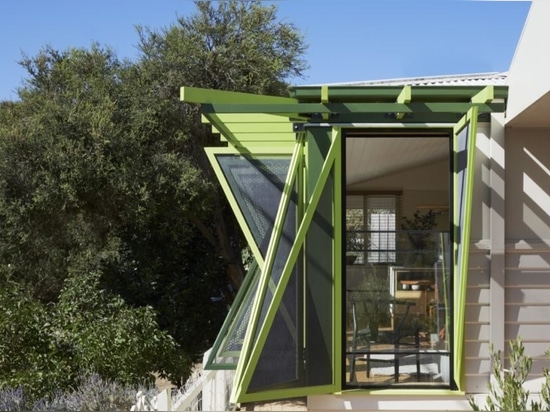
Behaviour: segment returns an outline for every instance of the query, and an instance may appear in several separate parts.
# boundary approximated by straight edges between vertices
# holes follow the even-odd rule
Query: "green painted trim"
[[[441,396],[453,396],[462,397],[467,393],[463,391],[455,391],[447,389],[418,389],[410,390],[413,388],[403,389],[378,389],[356,388],[352,389],[347,389],[339,392],[335,392],[334,395],[360,395],[362,396],[367,395],[390,396],[417,396],[415,395],[424,396],[434,395]]]
[[[309,124],[316,123],[329,123],[337,125],[352,124],[359,124],[363,123],[368,124],[378,123],[385,124],[393,123],[397,126],[404,124],[417,124],[423,127],[428,123],[434,124],[439,123],[445,124],[450,123],[454,124],[459,120],[462,115],[455,113],[442,113],[424,112],[404,113],[399,120],[395,112],[383,113],[338,113],[329,115],[329,120],[313,116],[308,121]]]
[[[249,288],[253,281],[253,277],[252,275],[258,266],[258,265],[255,259],[250,266],[247,274],[250,276],[245,276],[244,280],[235,298],[213,345],[206,363],[203,369],[235,369],[236,365],[219,364],[216,360],[220,347],[224,347],[228,336],[232,333],[232,331],[235,326],[234,321],[238,318],[240,313],[246,309],[241,306],[246,296],[249,292]],[[235,357],[239,355],[238,353],[233,353]],[[230,354],[224,351],[224,355],[228,355]]]
[[[261,132],[266,133],[276,133],[293,134],[293,124],[288,121],[284,123],[282,122],[256,123],[224,123],[227,127],[233,134],[246,133],[257,133]]]
[[[257,295],[254,302],[248,328],[243,345],[243,353],[239,360],[236,371],[231,397],[234,402],[238,402],[239,397],[242,393],[246,392],[243,388],[243,382],[246,377],[245,373],[249,366],[250,362],[257,363],[258,354],[255,358],[250,354],[254,354],[254,350],[258,345],[253,342],[261,315],[261,311],[267,289],[271,280],[270,274],[276,257],[276,252],[283,229],[286,215],[290,201],[294,183],[296,179],[297,170],[301,163],[301,159],[303,151],[303,143],[299,140],[295,145],[288,173],[273,228],[266,255],[265,263],[263,268]],[[275,298],[273,295],[272,303]]]
[[[288,123],[290,119],[280,116],[271,114],[257,113],[253,114],[233,113],[230,114],[218,113],[218,118],[221,122],[229,124],[232,123],[241,123],[258,124],[260,125],[264,123]],[[201,114],[201,123],[209,123],[208,119]]]
[[[244,372],[243,378],[236,393],[235,401],[242,402],[246,393],[266,341],[278,308],[281,302],[284,292],[300,251],[301,250],[308,230],[325,185],[333,165],[335,157],[337,145],[333,141],[320,174],[318,180],[297,231],[295,241],[291,248],[278,285],[268,309],[266,315],[264,322],[261,326],[259,334],[248,364]],[[280,391],[286,396],[290,396],[290,389]],[[305,387],[296,388],[303,395]],[[267,391],[261,391],[264,400]],[[280,237],[283,231],[277,234]],[[270,268],[265,271],[269,274]],[[284,206],[288,207],[288,203]]]
[[[260,95],[248,93],[234,92],[210,89],[191,87],[185,86],[180,88],[180,100],[187,103],[198,103],[202,104],[207,103],[246,103],[250,104],[281,103],[293,103],[297,101],[291,98],[274,96]]]
[[[211,364],[207,369],[206,367],[203,369],[212,370],[217,370],[215,371],[222,370],[235,370],[236,365],[224,363],[226,364],[219,363],[221,364]]]
[[[291,388],[274,390],[262,391],[244,394],[243,394],[238,403],[262,401],[267,399],[271,400],[292,398],[304,396],[304,387],[298,388]],[[316,395],[329,394],[334,392],[333,386],[329,385],[321,385],[317,386],[308,387],[308,395]]]
[[[412,89],[410,85],[407,85],[402,87],[402,89],[396,99],[396,103],[405,104],[407,104],[411,102],[412,98]]]
[[[261,132],[259,133],[240,133],[234,136],[234,139],[232,140],[225,139],[222,134],[220,138],[221,141],[226,141],[230,142],[235,146],[248,146],[250,143],[259,142],[265,145],[267,144],[272,145],[284,143],[286,144],[291,143],[291,147],[293,147],[295,142],[295,133],[267,133]],[[215,131],[213,125],[213,133],[220,133],[216,129]]]
[[[396,100],[396,103],[404,104],[408,104],[410,103],[412,99],[411,90],[411,86],[403,86],[403,88]],[[405,117],[405,113],[401,112],[396,114],[396,119],[399,120],[403,119]]]
[[[321,85],[321,103],[328,103],[329,101],[329,90],[327,85],[323,85],[322,87]]]
[[[238,115],[237,114],[223,115],[216,113],[203,113],[201,117],[205,119],[210,123],[214,133],[220,133],[222,137],[232,145],[236,147],[243,146],[247,146],[246,142],[251,141],[263,142],[268,145],[271,142],[288,142],[294,144],[295,140],[295,135],[293,129],[293,125],[287,118],[285,122],[277,122],[271,121],[268,123],[260,123],[252,122],[248,123],[236,122],[224,122],[222,119]],[[258,114],[249,114],[253,119]],[[273,115],[265,115],[262,117],[269,116],[272,118],[277,117]]]
[[[475,169],[475,160],[477,125],[477,110],[475,106],[464,116],[463,120],[457,124],[453,131],[455,138],[469,123],[469,133],[467,151],[467,167],[465,179],[464,194],[464,210],[463,227],[461,239],[461,245],[455,245],[455,257],[458,253],[456,248],[462,247],[461,261],[455,261],[454,294],[454,311],[455,315],[454,322],[454,378],[459,390],[464,387],[464,376],[463,372],[464,356],[465,305],[466,303],[466,292],[468,276],[468,269],[471,227],[471,214],[473,195],[473,189]],[[455,204],[454,211],[455,233],[455,240],[457,237],[459,216],[460,210]],[[454,197],[457,198],[456,188],[458,184],[458,176],[455,170],[454,179]],[[455,157],[458,149],[456,138],[454,147]],[[458,281],[457,273],[460,273],[460,284]]]
[[[284,140],[282,141],[249,141],[239,142],[234,145],[229,142],[231,146],[243,153],[256,153],[260,151],[264,151],[266,147],[268,147],[276,151],[292,151],[295,144],[295,140],[292,141]]]
[[[264,268],[264,258],[257,244],[240,207],[223,172],[223,171],[216,158],[217,155],[235,155],[240,153],[233,148],[206,147],[205,150],[208,158],[216,176],[234,214],[246,240],[257,263],[260,268]]]
[[[451,254],[447,255],[448,252],[445,247],[445,235],[442,233],[440,233],[440,238],[442,261],[442,273],[444,296],[445,318],[445,330],[450,332],[451,328],[451,316],[450,297],[447,292],[449,289],[447,283],[447,279],[453,280],[452,279],[447,272],[451,267],[452,257],[450,262],[447,261],[447,256],[452,256]],[[450,243],[451,239],[449,239],[449,247]],[[454,266],[451,271],[454,270]]]
[[[477,106],[480,112],[503,112],[505,108],[505,103],[473,104],[469,102],[412,102],[408,104],[403,104],[392,102],[370,103],[318,103],[301,103],[277,104],[273,103],[265,104],[203,104],[201,108],[203,114],[222,113],[277,113],[289,116],[294,113],[326,114],[335,113],[359,113],[363,112],[378,113],[411,113],[416,112],[453,113],[464,113],[473,105]]]
[[[333,269],[333,334],[333,377],[335,388],[343,388],[343,354],[345,350],[343,346],[342,318],[343,294],[342,276],[343,260],[342,254],[343,244],[343,209],[341,200],[343,196],[342,177],[342,132],[340,128],[334,128],[332,134],[333,143],[336,148],[334,167],[333,221],[334,238],[332,251],[334,264]]]
[[[203,112],[202,117],[206,118],[212,126],[212,130],[215,130],[223,136],[227,141],[232,142],[237,142],[238,140],[237,138],[223,121],[220,120],[219,115],[215,113],[205,114]]]
[[[494,89],[494,85],[490,85],[488,86],[487,86],[476,94],[471,98],[471,103],[476,104],[485,104],[493,101],[495,97]]]
[[[378,85],[376,86],[329,86],[330,99],[334,102],[349,101],[353,101],[358,102],[372,100],[379,100],[396,101],[397,97],[402,92],[403,86],[399,86]],[[487,86],[420,86],[410,86],[415,100],[425,100],[470,101],[471,97]],[[289,96],[297,99],[301,102],[320,102],[321,86],[294,86],[289,89]],[[508,95],[508,86],[494,86],[495,95],[495,99],[505,99]]]
[[[260,268],[263,270],[264,264],[264,259],[254,238],[252,233],[249,228],[241,209],[234,195],[216,158],[217,155],[246,155],[260,157],[265,155],[271,157],[292,155],[292,151],[295,147],[295,143],[291,146],[287,144],[278,146],[264,143],[260,147],[256,147],[254,153],[244,150],[239,147],[206,147],[205,151],[217,178],[227,199],[240,227],[243,231],[243,234]]]

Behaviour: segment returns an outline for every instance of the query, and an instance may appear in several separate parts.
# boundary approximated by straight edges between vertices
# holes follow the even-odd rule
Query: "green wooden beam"
[[[403,87],[401,91],[397,97],[396,102],[402,104],[407,104],[411,102],[412,98],[411,90],[411,86],[408,85]]]
[[[410,103],[412,99],[411,92],[411,86],[406,85],[408,86],[404,86],[402,90],[398,96],[396,100],[396,103],[402,104],[406,104]],[[401,112],[396,114],[396,119],[400,119],[404,118],[405,114]]]
[[[328,103],[329,101],[328,85],[323,85],[321,88],[321,103]]]
[[[226,140],[230,142],[234,142],[239,141],[233,133],[223,121],[221,121],[216,113],[210,113],[204,114],[203,112],[203,117],[207,119],[214,129],[222,135]]]
[[[285,117],[277,115],[271,114],[258,113],[254,114],[242,113],[234,113],[228,114],[218,113],[218,117],[220,121],[230,124],[235,123],[261,124],[266,123],[289,123],[291,120]],[[201,115],[201,121],[204,123],[208,123],[208,119]]]
[[[327,103],[329,104],[315,103],[277,104],[270,103],[266,104],[203,104],[201,107],[203,114],[216,113],[288,113],[303,114],[308,113],[312,114],[337,113],[409,113],[418,112],[449,113],[466,113],[473,105],[477,106],[480,112],[503,112],[505,108],[505,103],[476,104],[459,102],[411,102],[410,104],[390,103]]]
[[[489,103],[493,101],[495,97],[494,88],[494,86],[490,85],[488,86],[487,86],[481,90],[471,98],[471,103],[476,104],[485,104]]]
[[[207,103],[229,104],[233,103],[264,104],[269,103],[273,104],[296,103],[296,99],[274,96],[259,95],[248,93],[233,92],[184,86],[180,88],[180,100],[189,103],[198,103],[202,104]]]
[[[375,100],[390,101],[395,101],[403,90],[403,86],[328,86],[331,102],[366,102]],[[487,86],[410,86],[412,95],[415,101],[456,101],[469,102],[471,98]],[[290,96],[297,99],[301,102],[319,102],[321,97],[321,86],[296,86],[289,89]],[[492,86],[494,89],[495,99],[505,99],[508,94],[508,86]]]
[[[225,123],[224,121],[225,126],[234,134],[243,133],[256,133],[260,132],[267,133],[293,133],[293,124],[289,122],[283,123]]]
[[[410,123],[456,123],[462,115],[461,113],[406,113],[401,119],[397,119],[396,113],[341,113],[333,114],[329,117],[328,122],[333,123],[345,124],[360,123],[393,123],[400,124],[405,122]],[[309,120],[307,124],[316,123],[327,123],[327,120],[315,117]]]
[[[362,123],[394,123],[398,125],[403,123],[420,124],[451,123],[456,123],[463,115],[463,113],[441,113],[417,112],[415,113],[408,113],[401,119],[397,119],[395,113],[343,113],[331,114],[328,121],[318,117],[314,117],[310,118],[307,124],[324,123],[339,124],[344,125],[348,124],[350,125]],[[490,118],[489,113],[481,113],[479,117],[480,122],[489,121]]]

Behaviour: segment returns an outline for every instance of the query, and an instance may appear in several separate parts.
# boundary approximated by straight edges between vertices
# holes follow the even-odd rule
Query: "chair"
[[[369,367],[370,359],[370,343],[371,333],[369,327],[359,330],[357,317],[357,313],[356,302],[352,302],[353,333],[352,338],[351,353],[349,357],[350,365],[350,382],[356,381],[355,368],[355,364],[358,355],[356,353],[359,344],[361,344],[367,349],[367,353],[361,360],[367,360],[366,368],[367,366],[367,377],[370,377],[370,365]]]
[[[396,383],[399,382],[399,367],[400,357],[399,350],[402,345],[411,345],[400,341],[411,334],[404,333],[403,328],[409,313],[411,302],[392,302],[392,304],[402,304],[406,305],[405,311],[401,316],[397,324],[392,331],[379,331],[378,334],[381,338],[381,341],[388,342],[393,345],[393,350],[388,354],[385,350],[384,354],[377,355],[376,352],[371,352],[371,343],[372,333],[369,327],[360,329],[357,314],[357,302],[352,301],[352,339],[351,350],[348,354],[350,366],[350,382],[357,381],[356,374],[356,361],[366,361],[366,375],[369,379],[371,370],[371,361],[382,362],[386,362],[394,365],[394,379]],[[419,331],[417,328],[413,331],[414,341],[412,344],[416,349],[416,370],[417,380],[420,376],[420,359],[418,350],[420,346]],[[361,354],[357,353],[358,348],[361,348]]]

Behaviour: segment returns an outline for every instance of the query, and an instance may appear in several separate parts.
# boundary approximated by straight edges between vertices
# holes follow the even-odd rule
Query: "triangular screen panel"
[[[221,335],[216,339],[222,343],[213,346],[216,353],[212,360],[212,368],[221,367],[225,369],[232,369],[236,368],[246,333],[248,327],[253,304],[257,291],[261,272],[255,261],[251,266],[244,283],[241,287],[228,316],[229,328],[222,327]]]
[[[241,210],[260,252],[265,256],[270,238],[290,163],[290,156],[266,157],[254,157],[235,155],[220,155],[216,156],[220,166]]]

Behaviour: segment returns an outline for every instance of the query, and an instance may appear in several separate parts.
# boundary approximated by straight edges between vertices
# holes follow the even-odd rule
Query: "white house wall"
[[[524,340],[527,352],[533,359],[532,379],[542,375],[542,369],[550,365],[544,353],[550,346],[550,128],[543,129],[537,128],[512,128],[506,130],[506,190],[508,194],[506,208],[506,226],[505,317],[505,339],[513,339],[519,335]]]
[[[550,118],[547,114],[550,106],[550,50],[547,46],[547,39],[550,39],[550,27],[548,23],[550,16],[550,2],[546,0],[533,0],[527,19],[508,73],[507,81],[510,86],[507,107],[507,121],[509,125],[527,127],[536,124],[540,126],[550,126]]]

